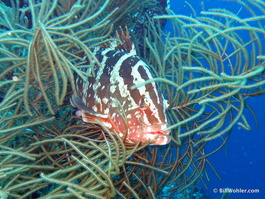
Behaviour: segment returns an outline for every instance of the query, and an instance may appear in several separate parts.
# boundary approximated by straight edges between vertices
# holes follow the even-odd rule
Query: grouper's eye
[[[143,98],[142,96],[139,103],[139,107],[144,110],[148,107],[147,106],[146,100],[144,95]]]

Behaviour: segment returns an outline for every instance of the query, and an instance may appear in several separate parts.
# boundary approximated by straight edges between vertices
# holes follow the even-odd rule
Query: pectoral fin
[[[87,107],[83,102],[78,96],[72,96],[71,103],[72,105],[76,107],[82,111],[86,113],[86,115],[90,115],[94,117],[103,118],[108,118],[108,115],[99,113],[95,111],[91,108]]]

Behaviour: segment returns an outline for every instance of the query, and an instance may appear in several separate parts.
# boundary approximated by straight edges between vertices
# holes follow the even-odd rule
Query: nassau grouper
[[[113,42],[107,47],[101,47],[94,51],[95,56],[98,60],[98,64],[95,69],[95,77],[89,77],[86,82],[80,77],[76,77],[77,96],[72,96],[71,104],[79,109],[79,114],[84,122],[93,123],[97,123],[97,120],[101,121],[108,129],[115,130],[121,137],[125,137],[125,141],[129,143],[144,143],[152,139],[151,145],[164,145],[170,143],[169,131],[165,131],[168,125],[165,111],[168,105],[158,88],[157,84],[154,82],[139,87],[135,89],[131,89],[131,87],[145,81],[154,78],[150,70],[146,63],[137,56],[134,47],[134,45],[131,41],[127,28],[125,33],[121,30],[120,34],[115,35],[122,43]]]

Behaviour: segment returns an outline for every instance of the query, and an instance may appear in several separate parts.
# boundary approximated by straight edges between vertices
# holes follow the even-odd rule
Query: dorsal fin
[[[99,51],[97,50],[101,50],[105,49],[110,48],[114,50],[123,51],[130,53],[133,55],[136,55],[135,47],[133,43],[129,34],[129,31],[126,25],[125,28],[125,33],[121,26],[120,25],[120,31],[116,30],[116,34],[115,36],[116,40],[111,41],[95,48],[94,51],[95,52]]]
[[[125,28],[125,32],[126,30],[125,34],[121,26],[120,27],[120,31],[116,31],[116,39],[120,40],[122,42],[116,46],[116,49],[119,50],[123,50],[129,52],[132,50],[132,43],[129,33],[127,26]]]
[[[120,31],[116,31],[116,39],[120,40],[122,42],[120,43],[116,43],[115,50],[125,51],[133,54],[136,55],[135,48],[134,44],[133,43],[129,34],[129,31],[126,25],[125,28],[125,33],[123,30],[121,26],[120,27]]]

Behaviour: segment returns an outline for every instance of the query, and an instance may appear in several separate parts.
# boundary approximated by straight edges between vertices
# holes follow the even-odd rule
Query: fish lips
[[[170,135],[169,137],[170,131],[163,130],[166,129],[168,125],[166,124],[155,124],[157,125],[138,126],[134,126],[129,128],[128,130],[127,139],[129,142],[136,143],[140,141],[143,144],[151,140],[150,145],[164,145],[168,144],[171,140]]]

